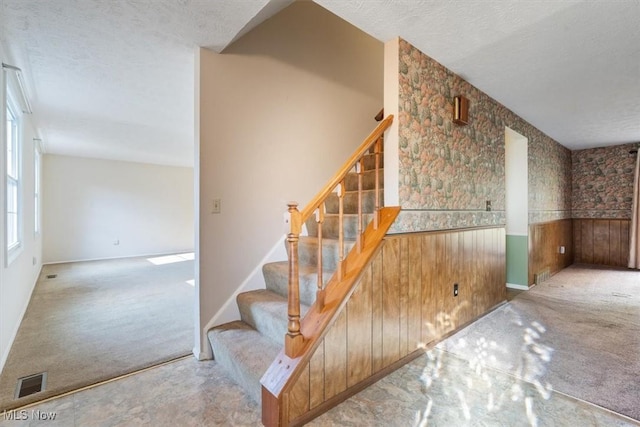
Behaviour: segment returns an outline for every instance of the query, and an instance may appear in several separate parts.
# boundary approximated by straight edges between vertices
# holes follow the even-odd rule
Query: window
[[[40,232],[41,219],[40,215],[41,209],[40,203],[41,173],[41,151],[39,145],[39,141],[35,141],[34,156],[34,234],[39,234]]]
[[[16,111],[18,111],[12,104],[8,96],[7,98],[6,115],[6,152],[7,156],[6,197],[6,240],[7,254],[10,258],[21,246],[21,230],[20,193],[21,189],[20,174],[20,162],[21,158],[20,147],[20,118]]]

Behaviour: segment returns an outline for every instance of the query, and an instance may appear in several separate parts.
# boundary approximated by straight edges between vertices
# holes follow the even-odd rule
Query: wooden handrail
[[[329,181],[325,187],[309,202],[305,208],[300,211],[301,215],[301,220],[299,233],[301,230],[301,224],[305,222],[311,215],[326,199],[342,181],[363,155],[364,156],[369,149],[383,134],[386,129],[391,126],[393,119],[393,115],[389,115],[384,119],[364,141],[352,155],[338,171]]]
[[[322,228],[324,220],[324,213],[325,201],[335,190],[339,185],[339,257],[337,276],[340,280],[344,275],[343,200],[345,192],[345,179],[348,173],[356,166],[358,177],[358,209],[356,245],[357,252],[361,252],[363,247],[363,199],[363,184],[364,162],[363,158],[374,146],[375,156],[375,185],[374,229],[378,228],[380,210],[379,201],[379,161],[381,140],[386,129],[390,127],[393,120],[393,115],[388,115],[363,142],[325,186],[302,211],[298,210],[297,203],[293,202],[288,204],[288,210],[290,217],[290,232],[287,236],[289,259],[288,301],[288,330],[285,336],[285,354],[289,357],[293,358],[303,349],[305,339],[300,328],[300,300],[298,254],[298,246],[299,236],[302,230],[302,226],[313,213],[317,212],[316,221],[318,225],[317,296],[316,303],[321,310],[325,302],[325,294],[323,286],[322,243]]]

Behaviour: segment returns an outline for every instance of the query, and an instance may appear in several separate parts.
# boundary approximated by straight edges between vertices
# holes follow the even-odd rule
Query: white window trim
[[[7,241],[8,237],[6,232],[8,225],[7,211],[8,207],[8,197],[7,190],[9,181],[8,170],[4,174],[4,213],[5,220],[3,225],[5,238],[3,243],[6,249],[6,256],[5,265],[8,267],[21,253],[24,247],[23,240],[24,237],[23,232],[24,223],[23,216],[23,196],[22,155],[22,149],[23,123],[22,112],[8,88],[6,86],[6,104],[3,108],[3,119],[6,127],[6,109],[9,108],[17,122],[16,137],[17,167],[17,241],[14,245],[9,246]],[[9,142],[6,137],[6,128],[3,134],[3,146],[5,161],[6,162],[7,145]]]
[[[41,221],[41,210],[42,212],[41,203],[41,194],[42,156],[42,152],[39,141],[34,141],[34,238],[40,237],[42,224]]]

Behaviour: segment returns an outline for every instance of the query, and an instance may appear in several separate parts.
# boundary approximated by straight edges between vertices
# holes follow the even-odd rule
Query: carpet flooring
[[[519,377],[534,384],[538,394],[545,397],[553,390],[579,398],[640,421],[640,271],[618,270],[579,265],[575,265],[558,273],[545,282],[515,296],[511,301],[438,345],[440,349],[467,360],[479,369],[490,367]]]
[[[172,256],[95,261],[48,265],[43,269],[0,378],[0,410],[19,406],[125,374],[191,353],[193,345],[194,266],[192,253]],[[17,378],[47,371],[46,389],[42,392],[14,400]]]

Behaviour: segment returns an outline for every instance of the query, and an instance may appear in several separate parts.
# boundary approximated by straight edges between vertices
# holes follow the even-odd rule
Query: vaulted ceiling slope
[[[238,37],[290,4],[293,0],[0,0],[0,25],[6,60],[23,68],[34,109],[34,118],[49,153],[179,165],[193,165],[194,48],[200,45],[219,52]],[[400,36],[458,74],[567,147],[576,149],[640,141],[640,4],[638,0],[489,1],[409,0],[387,1],[350,0],[314,0],[320,5],[382,41]]]

